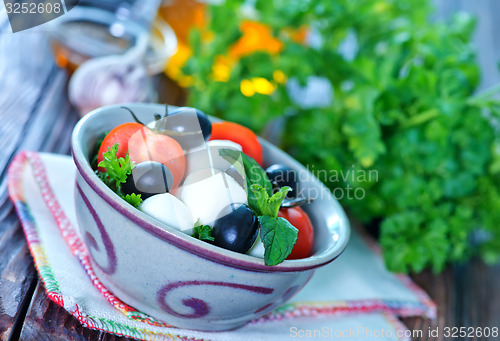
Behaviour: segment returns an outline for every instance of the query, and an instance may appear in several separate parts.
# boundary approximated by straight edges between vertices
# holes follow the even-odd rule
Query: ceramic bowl
[[[350,226],[342,208],[322,183],[312,176],[304,177],[298,186],[315,193],[317,198],[313,203],[304,207],[310,217],[315,229],[315,239],[312,257],[296,260],[287,260],[276,266],[269,267],[264,264],[263,259],[222,249],[191,237],[158,221],[133,207],[121,199],[96,176],[90,165],[97,140],[106,132],[120,124],[133,121],[130,115],[118,106],[109,106],[95,110],[84,117],[75,127],[72,138],[72,151],[77,170],[75,203],[80,232],[91,256],[91,263],[100,281],[122,301],[138,310],[177,327],[200,330],[226,330],[236,328],[271,311],[286,302],[303,287],[313,274],[314,270],[336,259],[346,247],[350,233]],[[310,174],[304,167],[284,152],[262,139],[265,165],[279,163],[287,165],[305,174]],[[164,106],[155,104],[129,104],[130,108],[145,122],[152,120],[153,114],[164,112]]]

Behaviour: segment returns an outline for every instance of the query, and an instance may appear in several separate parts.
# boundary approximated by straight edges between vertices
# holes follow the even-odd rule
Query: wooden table
[[[38,277],[28,250],[20,224],[6,193],[6,167],[17,151],[23,149],[69,154],[70,133],[79,116],[67,101],[67,76],[54,65],[48,44],[41,34],[31,33],[0,34],[0,275],[0,340],[114,340],[123,338],[83,328],[77,320],[47,298],[43,286]],[[432,322],[421,318],[409,318],[403,320],[408,327],[416,333],[423,330],[423,338],[415,334],[414,340],[432,340],[426,336],[428,328],[436,328],[468,326],[479,327],[500,327],[500,266],[488,267],[476,259],[467,264],[450,266],[440,276],[427,272],[412,277],[438,304],[438,319]],[[492,44],[484,45],[484,36],[479,37],[481,46],[487,46],[488,53],[480,55],[481,62],[488,64],[493,61],[492,55],[500,60],[500,34],[490,35],[490,39],[497,40],[495,53]],[[485,16],[500,12],[498,2],[484,1],[479,8]],[[441,0],[440,14],[454,10],[458,6],[471,6],[472,1],[455,1],[455,8]],[[498,74],[486,71],[488,82],[498,81]],[[182,94],[177,93],[169,102],[182,101]],[[0,32],[6,28],[7,22],[0,19]],[[483,6],[493,6],[497,12],[486,11]],[[441,336],[436,340],[446,340]],[[480,32],[486,28],[480,26]]]

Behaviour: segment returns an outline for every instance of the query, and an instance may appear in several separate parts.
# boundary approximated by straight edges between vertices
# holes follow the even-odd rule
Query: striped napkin
[[[317,270],[307,285],[288,303],[269,314],[251,322],[239,329],[225,332],[203,332],[176,328],[165,321],[159,321],[125,304],[106,289],[95,275],[89,261],[89,253],[82,242],[78,232],[73,200],[76,169],[71,158],[67,156],[29,152],[22,152],[15,157],[8,170],[8,191],[19,215],[32,256],[49,298],[72,314],[86,327],[136,339],[155,340],[285,340],[296,338],[338,338],[358,340],[410,340],[405,335],[406,328],[397,317],[418,316],[436,318],[436,307],[429,297],[406,276],[393,274],[387,271],[375,243],[355,232],[344,254],[337,260]]]

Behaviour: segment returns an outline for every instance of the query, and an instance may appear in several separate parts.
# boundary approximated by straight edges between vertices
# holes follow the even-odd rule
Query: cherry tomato
[[[263,154],[262,147],[255,133],[249,129],[239,124],[232,122],[219,122],[217,123],[212,123],[212,132],[210,140],[229,140],[239,144],[242,148],[244,153],[257,161],[261,166],[263,161]]]
[[[129,138],[128,148],[130,160],[138,164],[145,161],[156,161],[165,165],[170,171],[173,177],[173,182],[171,190],[176,188],[182,180],[185,169],[185,159],[183,150],[179,143],[169,136],[159,133],[154,132],[148,128],[143,126],[143,129],[138,131]]]
[[[314,239],[314,233],[312,224],[307,214],[299,207],[294,207],[292,208],[281,208],[279,211],[278,216],[287,219],[292,225],[298,229],[298,238],[296,243],[291,253],[286,259],[299,259],[309,257],[311,253],[313,245]]]
[[[119,146],[117,154],[117,158],[125,157],[128,149],[128,142],[131,136],[139,130],[145,126],[138,123],[125,123],[116,127],[107,134],[104,139],[100,147],[98,154],[98,163],[104,160],[103,153],[107,152],[109,148],[113,147],[116,142]],[[101,172],[105,172],[107,169],[100,167],[97,169]]]

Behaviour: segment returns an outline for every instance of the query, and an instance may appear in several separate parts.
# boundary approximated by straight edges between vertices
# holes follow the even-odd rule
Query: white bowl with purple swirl
[[[140,311],[174,326],[190,329],[213,331],[233,329],[270,312],[286,302],[304,286],[313,274],[314,270],[335,260],[346,247],[350,233],[350,227],[343,209],[323,184],[309,173],[307,169],[287,154],[266,141],[262,139],[264,166],[278,163],[310,175],[301,180],[298,186],[310,193],[316,193],[314,201],[304,207],[314,227],[314,241],[311,255],[306,258],[284,261],[277,265],[267,266],[262,258],[225,249],[192,237],[135,208],[118,196],[97,176],[91,165],[95,146],[104,133],[123,123],[133,122],[133,118],[118,105],[97,109],[81,119],[74,130],[72,140],[72,152],[77,171],[75,203],[80,232],[89,251],[91,263],[98,278],[113,294],[127,304]],[[129,104],[140,120],[148,121],[156,114],[165,110],[165,106],[157,104]]]

